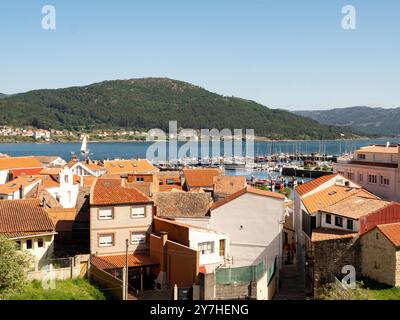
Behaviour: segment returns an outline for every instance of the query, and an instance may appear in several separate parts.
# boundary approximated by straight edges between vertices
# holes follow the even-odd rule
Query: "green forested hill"
[[[343,108],[327,110],[311,111],[298,111],[293,113],[299,115],[309,117],[323,124],[351,127],[354,131],[372,135],[377,135],[379,136],[386,135],[390,136],[395,135],[400,135],[400,108],[393,108],[389,109],[366,107],[351,107],[347,108]]]
[[[177,120],[179,127],[199,129],[215,128],[220,129],[226,128],[255,129],[256,134],[273,138],[313,138],[320,139],[337,138],[341,132],[349,133],[351,129],[320,124],[316,121],[283,110],[271,109],[252,101],[231,97],[224,97],[188,83],[162,78],[146,78],[140,79],[108,81],[83,87],[75,87],[53,90],[38,90],[6,97],[0,100],[0,125],[31,126],[42,128],[67,129],[71,130],[85,128],[89,130],[98,129],[107,129],[126,128],[138,130],[146,130],[152,128],[168,129],[168,120]]]

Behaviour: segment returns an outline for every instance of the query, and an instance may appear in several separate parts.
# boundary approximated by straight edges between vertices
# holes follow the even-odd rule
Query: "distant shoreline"
[[[285,139],[273,140],[268,138],[260,137],[256,137],[253,141],[262,142],[272,142],[276,143],[289,142],[304,142],[327,141],[352,141],[375,140],[382,140],[386,139],[389,141],[392,139],[400,139],[400,135],[396,137],[378,137],[374,138],[366,137],[362,137],[349,139],[323,139],[325,140],[317,139]],[[48,141],[50,142],[42,141],[22,141],[18,140],[10,141],[0,141],[0,144],[48,144],[54,144],[81,143],[81,140],[77,139],[76,140],[72,140]],[[89,143],[148,143],[164,141],[167,142],[170,140],[153,140],[149,141],[143,140],[117,139],[109,139],[105,140],[90,140]],[[178,140],[178,142],[188,142],[183,140],[182,141]],[[221,140],[219,141],[223,143],[225,141]],[[211,139],[210,142],[214,142]],[[234,139],[230,141],[235,141]]]

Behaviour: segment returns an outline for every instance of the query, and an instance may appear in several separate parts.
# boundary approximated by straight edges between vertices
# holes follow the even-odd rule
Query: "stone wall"
[[[250,298],[252,294],[252,290],[256,295],[257,291],[255,287],[256,287],[256,283],[252,284],[253,283],[249,283],[245,284],[236,284],[216,285],[216,292],[215,290],[217,300],[228,300],[243,299]]]
[[[333,282],[335,278],[341,279],[345,276],[342,272],[342,268],[347,265],[351,265],[355,267],[357,275],[361,273],[361,253],[360,238],[350,238],[346,239],[339,239],[316,242],[313,243],[313,283],[314,295],[318,295],[319,288],[326,283]]]
[[[392,244],[377,228],[367,233],[361,237],[362,251],[362,274],[366,277],[373,279],[379,282],[393,286],[400,286],[400,252],[398,252]]]

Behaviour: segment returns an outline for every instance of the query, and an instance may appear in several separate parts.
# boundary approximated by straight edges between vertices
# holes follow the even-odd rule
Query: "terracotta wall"
[[[171,222],[155,217],[154,216],[153,225],[153,232],[157,235],[158,235],[162,232],[167,232],[168,234],[168,239],[172,241],[176,242],[185,246],[189,246],[189,227],[181,225]]]
[[[176,284],[179,287],[190,287],[196,282],[199,271],[199,253],[195,250],[191,249],[187,247],[171,241],[167,241],[167,262],[168,278],[169,286],[172,287]]]
[[[163,244],[162,238],[152,234],[150,237],[150,256],[158,261],[160,264],[159,269],[155,272],[166,271],[169,287],[172,288],[175,284],[179,287],[191,287],[196,282],[199,271],[199,253],[195,250],[167,239],[164,247]]]

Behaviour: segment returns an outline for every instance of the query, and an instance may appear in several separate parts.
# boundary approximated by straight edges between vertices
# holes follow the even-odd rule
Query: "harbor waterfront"
[[[400,138],[382,138],[378,139],[342,140],[335,140],[321,141],[317,140],[303,141],[254,141],[254,151],[256,156],[268,155],[284,153],[287,154],[305,154],[318,153],[328,155],[339,155],[353,151],[360,147],[375,144],[384,144],[388,141],[395,143],[400,143]],[[80,154],[81,141],[72,143],[28,143],[0,144],[0,153],[7,154],[11,156],[48,155],[56,155],[66,160],[71,159],[71,153]],[[100,160],[105,159],[124,158],[122,159],[145,158],[147,149],[154,142],[90,142],[91,158]],[[184,142],[178,142],[178,148],[186,143]],[[223,153],[223,142],[221,142],[221,153]]]

